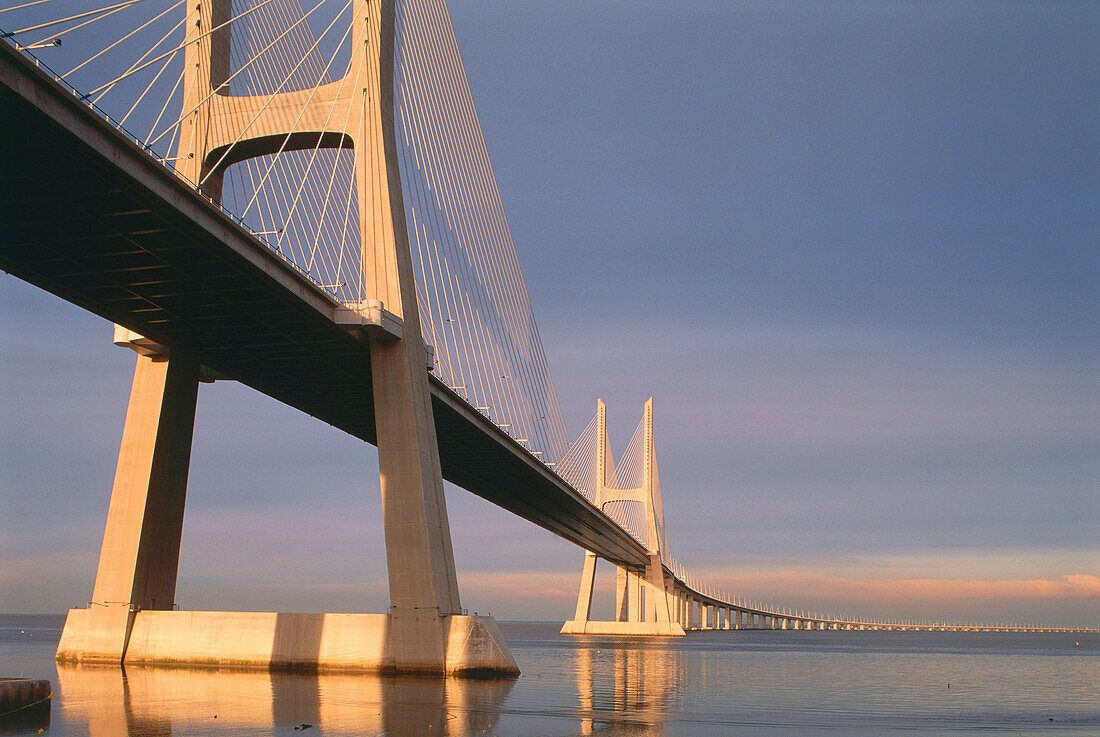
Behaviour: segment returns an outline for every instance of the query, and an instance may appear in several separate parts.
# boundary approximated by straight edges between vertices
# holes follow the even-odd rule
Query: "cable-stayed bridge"
[[[461,608],[442,486],[445,478],[588,549],[576,613],[564,631],[674,635],[696,626],[823,628],[923,626],[797,612],[741,600],[696,582],[668,553],[650,406],[620,463],[613,463],[601,406],[593,426],[569,443],[443,0],[308,0],[125,0],[97,7],[68,0],[35,0],[0,9],[3,205],[0,227],[0,267],[118,324],[115,341],[139,353],[91,607],[70,612],[58,657],[82,660],[188,662],[437,671],[515,671],[514,663],[491,618],[467,616]],[[385,615],[302,615],[173,611],[197,385],[221,378],[239,381],[378,446],[392,609]],[[615,617],[605,622],[591,620],[591,589],[597,557],[613,562],[620,570]]]

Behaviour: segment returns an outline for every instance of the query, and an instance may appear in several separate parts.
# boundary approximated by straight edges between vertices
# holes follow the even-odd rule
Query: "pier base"
[[[568,620],[562,627],[559,634],[568,635],[584,635],[651,636],[685,636],[685,631],[679,623],[673,622],[627,622],[583,620]]]
[[[128,633],[118,631],[119,619],[106,609],[70,609],[57,653],[57,661],[266,668],[311,671],[351,671],[436,674],[463,677],[512,677],[520,671],[493,618],[483,616],[425,614],[421,627],[437,629],[443,644],[444,661],[440,663],[432,646],[419,655],[407,642],[396,643],[390,614],[282,613],[147,610],[129,613]],[[120,651],[113,646],[120,640],[126,643]]]

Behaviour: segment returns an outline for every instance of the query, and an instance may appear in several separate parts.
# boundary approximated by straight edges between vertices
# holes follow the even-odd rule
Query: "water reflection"
[[[147,668],[82,668],[61,664],[54,675],[53,650],[58,639],[43,638],[42,648],[6,646],[0,629],[0,662],[10,674],[24,672],[55,679],[49,732],[75,737],[89,735],[234,737],[299,734],[293,727],[315,725],[303,735],[436,735],[490,737],[597,735],[604,737],[679,735],[904,735],[960,736],[997,732],[1030,734],[1054,728],[1063,735],[1100,735],[1097,685],[1100,681],[1100,637],[1015,636],[977,633],[805,632],[738,631],[699,633],[669,643],[593,636],[562,638],[555,625],[507,624],[505,634],[524,672],[515,682],[494,682]]]
[[[619,646],[608,649],[586,647],[576,652],[576,677],[581,716],[580,735],[652,735],[665,734],[662,725],[678,699],[682,670],[675,652],[658,649],[638,649]]]
[[[546,733],[593,735],[664,735],[664,724],[678,706],[682,680],[687,676],[681,653],[673,650],[631,647],[624,643],[598,642],[583,644],[572,652],[563,681],[536,682],[535,676],[490,681],[339,674],[310,674],[202,668],[57,664],[63,721],[73,731],[95,737],[164,737],[171,735],[287,734],[308,724],[312,734],[383,735],[390,737],[519,734],[512,723],[520,713],[529,726],[541,716],[552,717]],[[566,715],[553,707],[562,686],[576,699],[577,711],[569,710],[571,727],[557,720]],[[502,708],[511,693],[511,709]]]
[[[408,677],[390,677],[355,674],[307,674],[208,669],[57,664],[66,722],[85,726],[90,737],[161,737],[177,733],[200,734],[287,732],[294,727],[322,728],[325,734],[373,734],[397,737],[480,734],[497,722],[500,706],[515,683],[510,680],[485,681]]]
[[[51,704],[50,699],[32,706],[23,708],[11,713],[6,713],[0,716],[0,736],[37,734],[49,730],[50,726]]]

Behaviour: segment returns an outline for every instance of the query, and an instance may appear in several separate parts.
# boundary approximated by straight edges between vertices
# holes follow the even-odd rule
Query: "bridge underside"
[[[220,374],[239,381],[372,444],[376,441],[370,358],[366,336],[335,321],[341,306],[311,281],[52,80],[7,46],[0,47],[0,179],[6,185],[0,213],[0,268],[16,276],[158,342],[186,352]],[[440,382],[433,380],[431,392],[444,478],[613,562],[636,566],[645,564],[645,549],[503,431]]]

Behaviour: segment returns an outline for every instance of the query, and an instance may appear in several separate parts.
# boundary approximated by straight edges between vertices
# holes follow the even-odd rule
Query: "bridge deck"
[[[375,443],[370,357],[366,341],[335,321],[339,303],[216,206],[208,201],[8,44],[0,43],[0,179],[4,184],[0,207],[0,268],[103,317],[175,349],[184,350],[213,369],[370,443]],[[443,475],[448,480],[607,559],[636,566],[646,563],[644,548],[513,439],[440,382],[432,380],[432,395]]]

